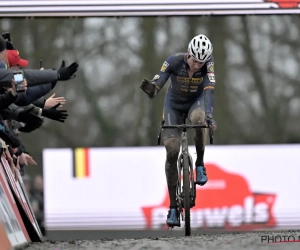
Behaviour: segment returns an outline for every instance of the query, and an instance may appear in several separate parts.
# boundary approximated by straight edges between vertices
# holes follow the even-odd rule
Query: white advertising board
[[[5,0],[0,0],[0,15],[3,16],[87,16],[137,16],[160,15],[166,16],[169,15],[232,15],[255,14],[300,14],[299,0],[200,0],[165,0],[161,1],[157,0],[90,0],[85,1],[73,0],[59,0],[61,1],[47,0],[40,1],[32,0]]]
[[[107,229],[136,228],[151,229],[164,227],[169,204],[164,165],[166,155],[164,147],[154,147],[100,148],[92,148],[83,150],[61,149],[45,149],[43,153],[45,213],[46,230],[67,229]],[[196,206],[192,208],[192,228],[218,228],[226,230],[255,229],[274,227],[300,226],[300,202],[298,195],[300,188],[300,160],[299,156],[300,145],[254,145],[252,146],[207,146],[205,156],[205,162],[209,179],[208,183],[203,187],[197,186],[197,195]],[[196,154],[194,146],[190,146],[189,150],[195,162]]]

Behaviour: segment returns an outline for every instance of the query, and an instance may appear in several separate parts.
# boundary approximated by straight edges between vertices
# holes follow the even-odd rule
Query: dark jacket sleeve
[[[18,121],[18,116],[20,112],[32,108],[30,107],[34,107],[34,109],[30,112],[36,115],[38,115],[40,108],[38,107],[36,107],[32,104],[29,105],[24,107],[20,107],[12,103],[9,107],[4,110],[0,110],[0,113],[4,120],[8,119],[12,119]]]
[[[14,104],[13,104],[9,106],[9,108],[12,112],[13,118],[11,119],[15,119],[18,115],[20,110],[20,107],[19,107]],[[38,114],[40,110],[40,108],[35,106],[36,105],[30,104],[24,107],[21,107],[22,112],[25,108],[26,110],[31,108],[34,107],[34,109],[30,112],[36,115],[38,115]]]
[[[52,88],[52,84],[50,83],[46,84],[45,84],[37,86],[32,86],[27,89],[26,93],[20,94],[19,93],[16,100],[14,103],[19,106],[25,106],[30,104],[47,94],[47,93],[51,91]],[[40,100],[39,103],[41,103]]]
[[[58,79],[58,75],[57,70],[50,70],[52,69],[46,70],[41,70],[23,69],[24,74],[24,78],[26,79],[28,86],[32,86],[44,84],[52,82],[56,82]],[[13,78],[13,70],[5,69],[0,69],[0,86],[3,87],[11,87],[11,83]]]
[[[13,103],[14,103],[14,102],[16,98],[16,96],[13,96],[11,92],[10,91],[4,94],[0,94],[0,110],[3,110],[7,108]]]
[[[42,97],[38,99],[31,103],[33,104],[33,105],[40,108],[44,108],[46,100],[46,98],[44,97]]]

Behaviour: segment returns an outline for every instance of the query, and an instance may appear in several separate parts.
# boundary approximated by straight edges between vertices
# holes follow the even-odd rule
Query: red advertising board
[[[9,240],[5,230],[1,222],[0,223],[0,242],[1,242],[0,246],[0,250],[11,250],[12,248],[12,246],[10,240]]]
[[[253,192],[248,182],[247,178],[241,175],[225,171],[219,166],[215,164],[205,164],[210,171],[210,188],[206,188],[196,187],[196,193],[197,197],[195,207],[191,208],[192,219],[199,228],[212,229],[219,228],[227,231],[244,230],[254,230],[264,228],[273,228],[277,226],[277,221],[276,221],[273,209],[277,194],[260,192]],[[169,209],[169,197],[166,186],[165,196],[162,202],[156,205],[142,208],[146,224],[146,228],[151,229],[154,221],[153,215],[158,211],[164,209]],[[161,227],[167,227],[164,223]],[[227,182],[227,186],[222,184]]]
[[[27,199],[22,189],[23,183],[20,183],[20,180],[16,181],[10,167],[8,163],[4,157],[1,157],[1,160],[2,166],[6,175],[8,182],[17,203],[21,216],[26,227],[31,241],[37,242],[37,241],[41,242],[42,240],[42,235],[39,228],[38,224],[32,210],[30,203]],[[21,178],[20,176],[19,179]]]
[[[7,249],[7,244],[4,242],[8,239],[12,247],[18,246],[26,243],[30,241],[30,238],[28,234],[24,224],[21,216],[18,210],[16,202],[11,191],[5,175],[4,170],[0,163],[0,225],[1,223],[0,232],[0,237],[1,247],[6,247],[2,249]],[[5,237],[3,232],[3,231],[5,232]]]

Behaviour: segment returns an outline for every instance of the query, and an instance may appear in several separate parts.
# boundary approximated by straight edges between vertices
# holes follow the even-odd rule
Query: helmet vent
[[[194,56],[195,54],[195,50],[194,52],[193,48],[191,48],[191,51]]]

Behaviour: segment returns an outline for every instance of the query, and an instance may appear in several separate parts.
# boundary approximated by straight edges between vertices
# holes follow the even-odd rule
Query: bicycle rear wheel
[[[185,221],[185,236],[190,236],[191,234],[191,229],[190,218],[191,220],[190,211],[191,200],[190,197],[191,188],[190,185],[190,171],[189,160],[188,155],[184,155],[183,158],[183,185],[184,201]]]

